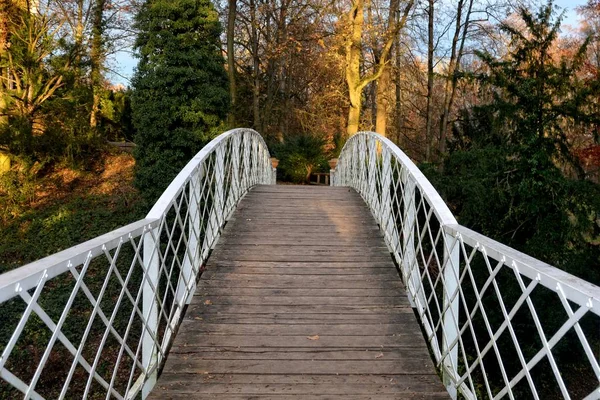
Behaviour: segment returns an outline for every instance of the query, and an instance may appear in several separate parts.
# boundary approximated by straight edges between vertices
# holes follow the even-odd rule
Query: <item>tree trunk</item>
[[[105,56],[103,42],[104,26],[103,13],[106,0],[95,0],[93,12],[93,16],[92,39],[90,55],[91,63],[91,82],[93,94],[92,108],[90,116],[90,128],[97,128],[99,118],[101,97],[103,86],[102,68],[104,63]]]
[[[251,36],[251,42],[253,65],[253,125],[254,129],[261,131],[260,104],[260,73],[259,42],[258,22],[256,16],[256,0],[250,0]]]
[[[346,80],[348,87],[350,104],[348,118],[347,135],[351,136],[358,132],[360,116],[363,85],[361,87],[360,66],[362,47],[362,35],[364,19],[364,0],[355,0],[348,15],[351,32],[346,44]]]
[[[391,74],[389,65],[384,64],[383,71],[377,83],[376,106],[377,111],[375,127],[376,132],[386,137],[387,118],[390,110],[390,105],[389,96],[390,92],[389,88],[391,84]],[[398,30],[394,27],[399,27],[405,23],[405,20],[401,21],[399,19],[399,0],[391,0],[388,18],[388,32],[398,35]],[[390,47],[390,53],[392,53],[395,40],[394,38],[392,41],[392,47]]]
[[[231,107],[228,118],[229,125],[233,128],[236,124],[236,117],[235,119],[237,104],[237,88],[236,84],[235,61],[234,47],[235,25],[237,10],[237,0],[228,0],[228,7],[227,40],[227,54],[228,68],[227,68],[229,80],[230,95]]]
[[[428,8],[428,58],[427,77],[428,75],[427,84],[427,99],[426,122],[426,133],[425,137],[426,153],[426,160],[428,163],[431,159],[432,139],[431,131],[432,133],[433,115],[433,98],[434,76],[433,62],[434,52],[434,0],[428,0],[429,7]]]
[[[387,116],[388,117],[390,107],[389,96],[389,89],[391,82],[391,77],[390,68],[386,67],[378,81],[377,86],[377,105],[376,128],[376,132],[386,137]]]
[[[395,50],[396,64],[395,89],[395,118],[396,140],[396,144],[400,146],[401,144],[400,138],[402,133],[403,125],[402,91],[402,76],[400,72],[401,71],[400,67],[402,63],[401,40],[398,34]]]
[[[358,132],[360,116],[361,108],[360,100],[353,103],[352,100],[349,109],[348,119],[347,132],[347,136],[352,136]],[[358,97],[360,98],[360,93]]]

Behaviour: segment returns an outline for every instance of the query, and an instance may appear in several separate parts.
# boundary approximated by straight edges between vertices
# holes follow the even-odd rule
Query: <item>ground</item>
[[[133,171],[135,163],[131,155],[115,151],[109,151],[102,154],[87,169],[64,167],[55,167],[35,181],[30,197],[19,207],[8,210],[6,193],[0,193],[0,206],[4,206],[0,226],[0,273],[12,269],[80,243],[142,218],[145,212],[139,204],[137,192],[133,185]]]

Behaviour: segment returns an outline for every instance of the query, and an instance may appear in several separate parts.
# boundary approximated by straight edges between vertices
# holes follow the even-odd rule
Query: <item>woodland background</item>
[[[52,204],[63,189],[100,175],[109,166],[107,141],[133,141],[137,145],[135,153],[134,181],[124,192],[140,191],[142,200],[113,201],[129,219],[153,202],[191,156],[218,133],[236,126],[252,127],[263,135],[275,157],[281,158],[280,179],[306,183],[312,172],[327,171],[327,160],[338,155],[346,139],[359,130],[374,130],[395,142],[425,170],[463,224],[577,274],[599,265],[600,89],[600,2],[592,0],[577,9],[582,21],[575,29],[560,31],[564,14],[550,2],[467,0],[360,0],[339,2],[327,0],[231,1],[214,3],[206,0],[3,0],[0,4],[0,149],[4,163],[0,181],[1,216],[5,233],[3,242],[23,243],[25,228],[37,220],[37,204]],[[129,88],[110,84],[110,55],[132,47],[139,62]],[[5,260],[31,259],[6,250]],[[115,220],[115,226],[129,221]]]
[[[577,9],[581,23],[569,30],[560,29],[564,14],[550,2],[499,0],[231,0],[213,3],[207,0],[0,0],[0,272],[9,270],[139,219],[184,165],[208,141],[230,127],[252,127],[263,135],[273,155],[280,159],[279,180],[306,184],[312,172],[328,172],[327,160],[338,156],[345,141],[359,130],[373,130],[389,138],[414,159],[445,198],[460,223],[598,285],[600,281],[600,0],[591,0]],[[573,340],[557,350],[569,386],[588,393],[593,372],[581,370]],[[138,63],[129,87],[109,83],[112,54],[133,47]],[[48,333],[42,326],[32,328],[33,343],[21,349],[25,358]],[[134,142],[133,156],[119,152],[109,142]],[[543,315],[550,327],[561,323],[548,302]],[[557,395],[555,387],[540,388],[547,399]],[[490,378],[501,384],[500,372],[490,369]],[[518,288],[507,286],[508,295],[518,295]],[[597,332],[592,320],[581,324]],[[589,340],[600,347],[597,335]],[[0,339],[11,334],[0,329]]]

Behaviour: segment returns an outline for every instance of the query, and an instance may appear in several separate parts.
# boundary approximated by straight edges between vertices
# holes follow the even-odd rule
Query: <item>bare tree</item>
[[[446,152],[446,141],[449,124],[449,115],[455,99],[458,77],[457,73],[464,53],[464,49],[472,13],[474,0],[459,0],[456,9],[456,21],[454,33],[451,46],[451,54],[447,70],[445,81],[444,99],[440,129],[439,152],[442,157]]]

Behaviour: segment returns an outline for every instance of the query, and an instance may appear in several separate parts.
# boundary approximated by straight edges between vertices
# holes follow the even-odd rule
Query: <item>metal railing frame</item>
[[[0,275],[0,304],[19,298],[27,305],[0,357],[0,377],[22,393],[26,399],[44,399],[35,387],[55,345],[59,341],[74,358],[69,374],[65,377],[59,399],[66,398],[76,368],[83,367],[89,376],[83,396],[89,396],[93,383],[101,386],[106,392],[106,398],[130,399],[140,395],[145,398],[156,383],[157,373],[164,363],[169,346],[182,318],[183,309],[191,300],[201,268],[218,239],[222,228],[242,197],[256,184],[273,184],[275,170],[271,167],[269,151],[261,135],[251,129],[234,129],[219,136],[206,145],[181,171],[154,205],[146,218],[40,260]],[[32,313],[37,315],[52,333],[50,340],[32,378],[26,382],[10,371],[6,364]],[[74,281],[73,289],[59,320],[55,322],[37,302],[49,280],[64,274],[71,274]],[[76,296],[83,292],[94,308],[80,343],[72,343],[61,330]],[[99,294],[94,297],[84,280],[85,274],[93,260],[107,262],[108,271]],[[120,346],[116,365],[110,376],[99,373],[97,367],[108,337],[116,340]],[[86,359],[82,354],[95,317],[100,318],[106,328],[94,358]],[[113,311],[110,315],[104,312],[100,304],[112,276],[117,277],[122,287]],[[122,334],[114,330],[113,323],[120,306],[129,300],[133,309],[126,332]],[[127,274],[121,274],[116,267],[120,249],[125,244],[131,245],[135,252]],[[115,387],[116,375],[123,358],[128,358],[132,365],[126,390],[120,391]],[[141,268],[143,276],[140,287],[130,292],[128,285],[135,268]],[[141,335],[135,346],[129,345],[130,333],[136,319],[141,321]],[[160,243],[166,236],[167,242]]]
[[[411,160],[393,142],[373,132],[360,132],[349,139],[342,150],[336,169],[332,171],[332,185],[352,187],[359,192],[371,210],[398,265],[412,305],[418,316],[443,381],[452,397],[456,399],[459,393],[467,399],[478,398],[473,372],[478,367],[483,371],[483,390],[488,398],[514,398],[513,388],[525,378],[534,398],[540,398],[530,372],[544,357],[548,360],[562,396],[568,399],[570,394],[551,351],[569,330],[574,330],[586,355],[586,361],[599,382],[586,399],[600,399],[600,365],[579,322],[584,315],[600,316],[600,288],[592,284],[460,225],[436,190]],[[551,338],[547,337],[530,296],[538,286],[553,292],[557,295],[569,318]],[[543,346],[531,359],[525,359],[511,322],[521,306],[526,307],[534,322],[532,334],[538,334]],[[489,275],[481,289],[475,293],[476,303],[474,307],[468,307],[462,287],[467,284],[477,287],[471,266],[475,256],[484,259]],[[504,303],[496,277],[503,268],[511,269],[522,294],[511,308]],[[497,339],[507,330],[516,348],[521,368],[514,376],[508,376],[503,364],[503,350],[497,346]],[[483,358],[492,350],[498,360],[504,384],[502,389],[492,388],[485,373]],[[487,310],[487,313],[501,312],[504,321],[496,330],[490,326],[482,298],[490,293],[498,296],[501,310]],[[477,313],[483,320],[491,340],[476,337],[472,320]],[[469,334],[474,342],[475,354],[468,354],[463,340]]]

